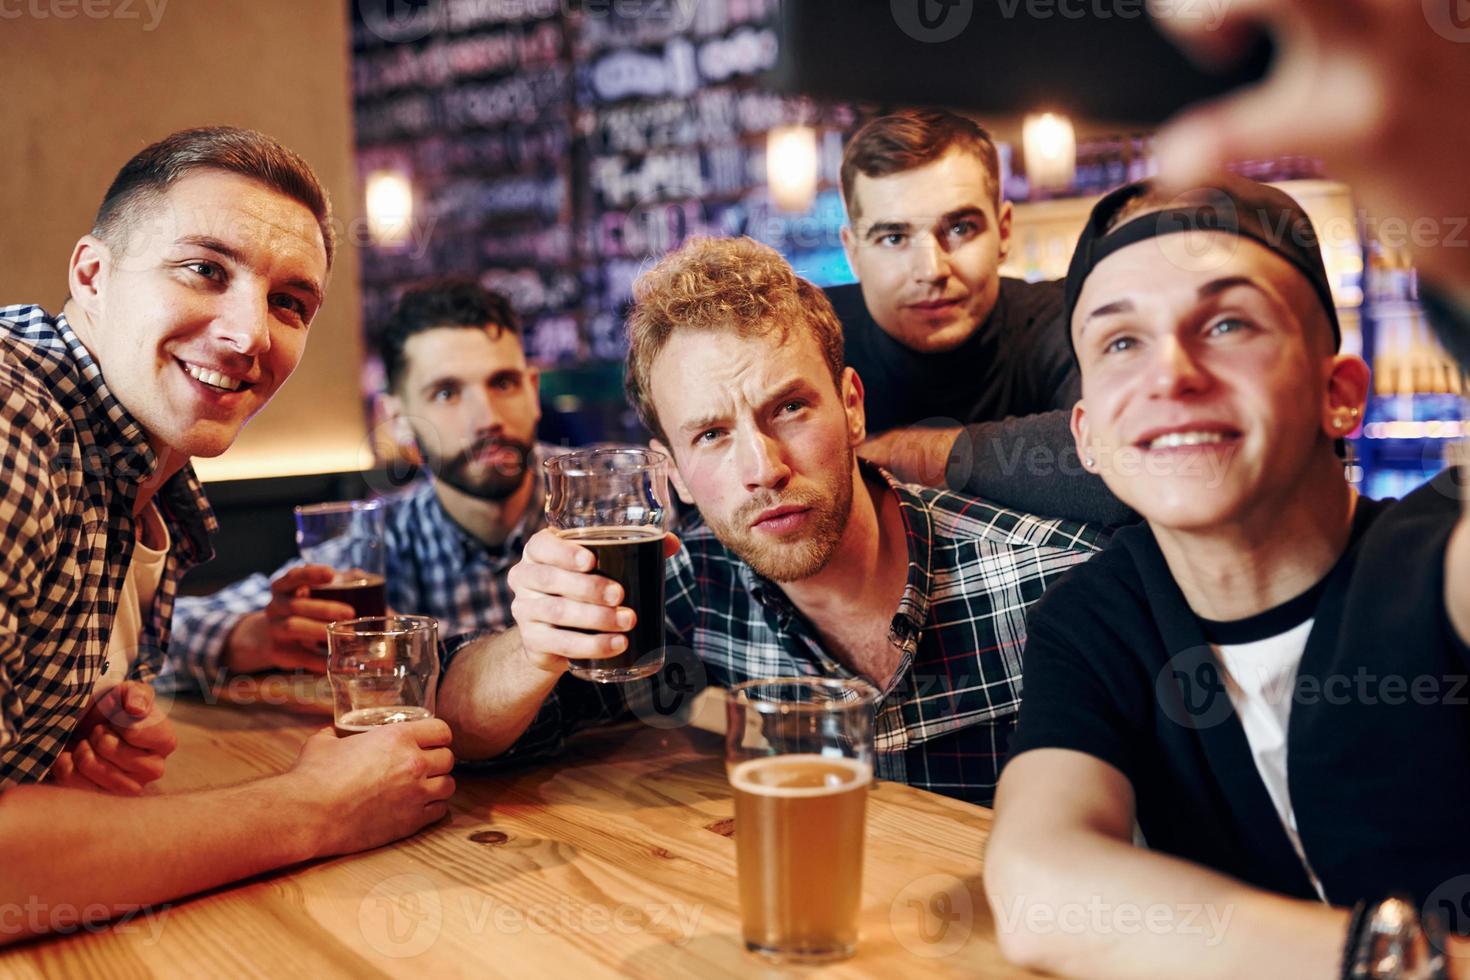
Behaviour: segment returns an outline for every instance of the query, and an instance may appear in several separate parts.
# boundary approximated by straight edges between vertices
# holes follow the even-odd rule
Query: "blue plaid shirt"
[[[864,464],[864,475],[885,480],[899,503],[908,543],[908,580],[885,639],[902,652],[898,670],[882,695],[875,722],[876,775],[975,803],[990,803],[1021,700],[1021,655],[1026,639],[1026,614],[1053,582],[1105,544],[1105,531],[1092,525],[1031,516],[948,491],[900,484],[887,474]],[[677,687],[685,695],[706,684],[724,688],[749,679],[780,676],[859,677],[825,650],[814,628],[779,588],[725,548],[704,523],[692,521],[681,531],[682,548],[666,565],[668,652],[677,666],[677,684],[662,674],[654,684],[596,685],[567,676],[560,680],[532,724],[503,759],[529,758],[557,750],[568,733],[596,721],[669,714],[651,704],[678,699],[654,686]]]
[[[135,544],[134,502],[159,465],[144,433],[107,388],[100,368],[64,318],[30,305],[0,307],[0,555],[0,754],[0,789],[44,778],[88,706],[94,684],[103,673],[114,616]],[[191,566],[212,556],[208,538],[218,528],[192,469],[186,465],[154,497],[173,542],[128,677],[153,682],[163,661],[178,578]]]
[[[429,480],[386,502],[384,550],[388,605],[398,612],[435,617],[447,646],[455,646],[457,635],[482,631],[499,632],[512,624],[510,606],[513,595],[505,580],[510,567],[519,560],[525,541],[545,523],[542,460],[565,450],[538,443],[532,465],[534,485],[525,515],[499,548],[492,550],[459,526],[444,510]],[[228,635],[243,615],[264,609],[270,599],[270,582],[277,574],[302,563],[296,558],[269,577],[258,573],[206,597],[180,597],[176,605],[171,670],[186,673],[206,690],[226,674],[221,661]]]

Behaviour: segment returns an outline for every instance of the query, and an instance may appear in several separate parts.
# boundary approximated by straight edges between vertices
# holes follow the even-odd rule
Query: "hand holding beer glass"
[[[437,623],[433,618],[416,616],[377,616],[334,622],[329,627],[328,677],[332,690],[336,733],[342,737],[381,725],[432,718],[439,669]]]
[[[298,550],[306,563],[331,566],[337,572],[331,582],[310,587],[310,597],[349,605],[358,617],[386,615],[387,610],[384,548],[384,512],[381,500],[322,503],[295,507]]]
[[[595,558],[594,573],[618,583],[624,591],[623,604],[634,611],[636,622],[627,635],[627,649],[607,659],[569,661],[571,674],[582,679],[606,683],[627,682],[657,674],[664,662],[664,523],[668,510],[666,456],[645,449],[593,449],[555,456],[544,463],[547,475],[546,519],[559,536],[590,550]]]
[[[866,803],[872,777],[874,713],[878,692],[866,681],[822,678],[778,678],[747,681],[731,688],[727,703],[726,762],[735,801],[735,834],[743,937],[748,950],[777,961],[814,962],[846,958],[856,949],[858,912],[861,902]]]

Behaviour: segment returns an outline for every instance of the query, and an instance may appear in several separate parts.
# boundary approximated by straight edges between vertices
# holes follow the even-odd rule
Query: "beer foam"
[[[738,763],[728,775],[732,786],[740,791],[756,795],[787,798],[813,797],[841,793],[870,783],[872,778],[871,765],[849,758],[808,753],[757,758]],[[814,765],[844,770],[842,783],[819,786],[796,787],[773,785],[759,782],[759,770]]]
[[[335,723],[337,727],[345,731],[364,732],[388,724],[432,718],[433,714],[428,708],[414,705],[387,705],[355,709],[344,713]]]
[[[602,525],[598,526],[554,529],[556,534],[569,540],[590,544],[635,543],[664,538],[664,532],[661,527],[654,525]]]

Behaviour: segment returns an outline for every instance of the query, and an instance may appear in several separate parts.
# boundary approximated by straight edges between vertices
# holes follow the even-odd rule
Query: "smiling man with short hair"
[[[1119,532],[1103,553],[1056,585],[1031,617],[1019,728],[1000,786],[985,871],[1002,947],[1012,959],[1058,974],[1095,976],[1427,976],[1425,935],[1466,892],[1441,888],[1470,865],[1463,815],[1470,810],[1470,711],[1463,693],[1470,655],[1470,535],[1450,473],[1396,502],[1362,499],[1346,480],[1337,445],[1357,425],[1369,393],[1369,368],[1357,354],[1345,354],[1315,231],[1302,208],[1279,189],[1224,175],[1174,197],[1141,183],[1107,195],[1094,209],[1072,260],[1066,294],[1084,388],[1072,422],[1082,461],[1147,522]],[[1080,903],[1169,911],[1158,931],[1048,930],[1012,913],[1022,903],[1055,909]],[[1231,916],[1225,931],[1177,927],[1190,907]],[[1392,974],[1371,971],[1389,934],[1411,952]],[[1470,928],[1461,916],[1441,925]]]
[[[1011,248],[1013,207],[1003,196],[998,152],[988,133],[968,118],[933,108],[912,108],[873,118],[853,135],[844,149],[840,185],[849,220],[840,237],[858,283],[825,290],[844,331],[846,359],[865,383],[868,438],[860,453],[906,480],[950,488],[1033,512],[1112,524],[1136,520],[1094,476],[1079,468],[1067,427],[1067,414],[1079,395],[1078,379],[1062,319],[1062,283],[1030,282],[999,274]],[[1046,461],[1035,475],[1017,462],[1038,453]]]
[[[846,144],[841,171],[843,199],[849,216],[841,240],[858,283],[826,290],[844,329],[847,359],[867,384],[870,432],[877,433],[942,416],[958,423],[986,422],[1058,409],[1070,410],[1079,390],[1061,319],[1062,291],[1059,282],[1031,283],[999,275],[1010,248],[1014,209],[1001,193],[999,156],[987,132],[969,119],[937,109],[911,109],[875,118],[863,126]]]
[[[0,908],[30,911],[0,922],[0,946],[32,932],[68,927],[312,858],[351,852],[400,838],[443,816],[453,787],[448,728],[432,718],[338,741],[328,729],[309,738],[290,771],[249,784],[186,794],[137,796],[162,776],[177,736],[151,685],[167,653],[174,593],[183,570],[209,557],[214,519],[188,460],[221,453],[295,369],[323,295],[334,246],[328,198],[307,163],[274,141],[253,131],[219,127],[178,132],[144,149],[118,172],[90,232],[77,242],[69,265],[69,298],[56,316],[36,305],[0,307],[0,468],[7,475],[0,516],[0,838],[7,842]]]

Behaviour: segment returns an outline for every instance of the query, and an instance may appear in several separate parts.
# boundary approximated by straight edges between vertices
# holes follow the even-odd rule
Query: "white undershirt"
[[[1232,645],[1214,644],[1213,648],[1225,670],[1228,695],[1244,729],[1256,767],[1266,787],[1286,832],[1313,886],[1325,902],[1325,891],[1307,859],[1299,835],[1288,789],[1286,748],[1289,717],[1297,673],[1314,620],[1309,619],[1289,630],[1258,641]]]
[[[170,543],[168,531],[154,503],[150,502],[139,518],[143,533],[136,542],[128,570],[119,596],[105,657],[106,669],[94,686],[92,696],[94,701],[104,692],[122,683],[136,657],[144,622],[149,614],[163,574]]]

